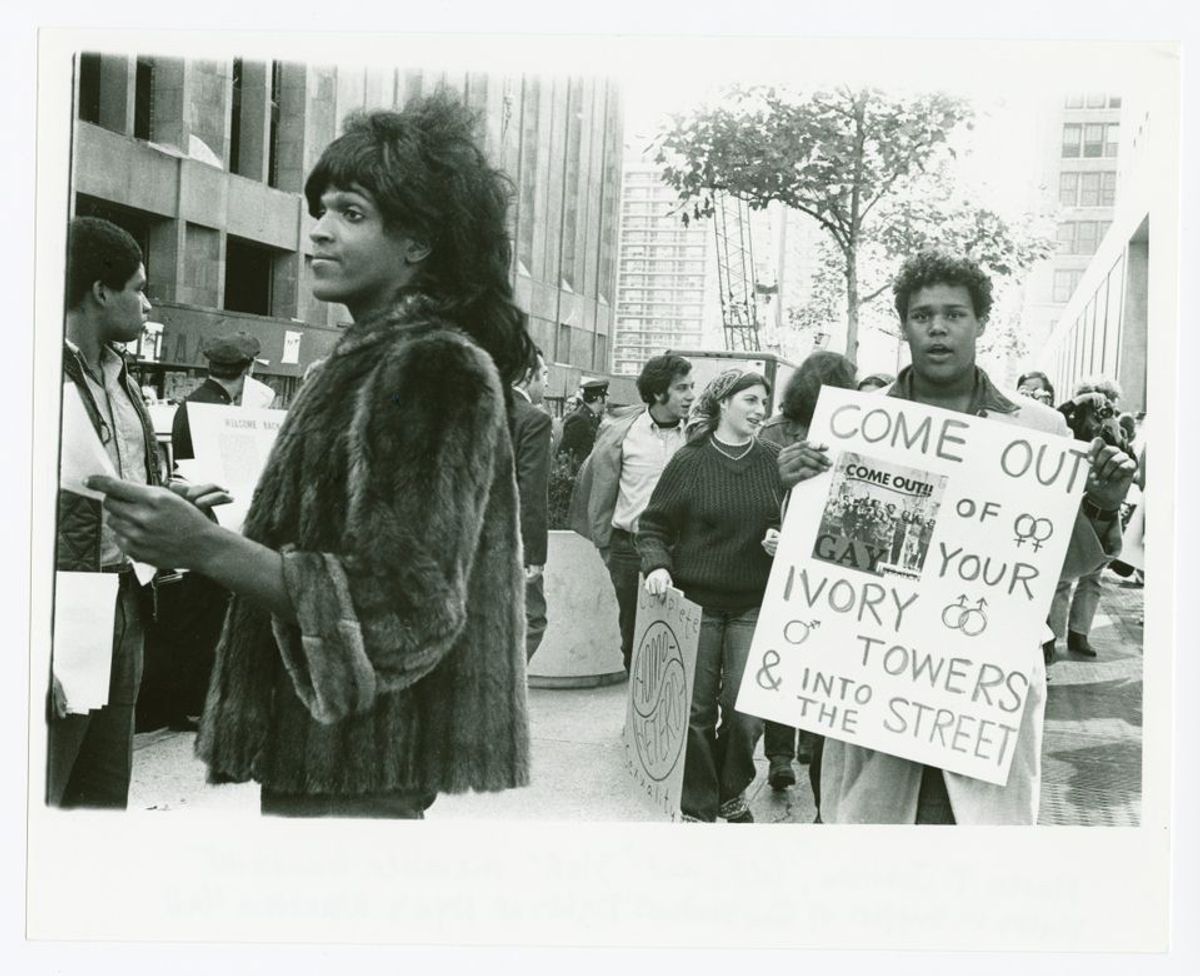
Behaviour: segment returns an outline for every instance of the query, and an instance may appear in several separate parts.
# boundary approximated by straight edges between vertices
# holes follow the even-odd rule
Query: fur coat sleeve
[[[389,349],[356,391],[350,428],[345,525],[341,552],[304,552],[291,545],[283,548],[284,579],[299,624],[273,619],[274,638],[299,696],[317,720],[328,724],[371,708],[378,694],[407,688],[433,670],[454,645],[468,619],[467,588],[495,473],[497,442],[507,430],[503,393],[488,355],[455,334],[436,330]]]

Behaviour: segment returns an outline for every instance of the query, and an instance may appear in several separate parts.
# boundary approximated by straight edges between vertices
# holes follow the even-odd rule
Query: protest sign
[[[193,480],[210,481],[226,489],[234,499],[231,504],[214,507],[213,511],[221,525],[240,531],[254,492],[279,430],[286,416],[286,411],[190,402],[187,407],[194,453]]]
[[[689,601],[677,589],[669,589],[662,600],[647,593],[642,585],[639,589],[626,721],[623,734],[626,768],[651,807],[670,821],[679,819],[689,714],[702,608]]]
[[[1006,782],[1033,668],[1040,660],[1042,634],[1088,473],[1087,444],[1009,424],[893,398],[824,388],[807,439],[828,446],[832,468],[794,488],[738,699],[738,710],[1001,785]]]

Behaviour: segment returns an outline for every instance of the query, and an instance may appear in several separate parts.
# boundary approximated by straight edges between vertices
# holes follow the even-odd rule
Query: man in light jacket
[[[618,603],[623,662],[627,673],[631,665],[640,563],[635,541],[637,524],[668,461],[685,440],[684,424],[694,396],[690,362],[679,355],[667,354],[649,359],[637,379],[639,393],[646,407],[612,422],[600,430],[593,448],[580,469],[571,502],[570,527],[596,544],[608,569]]]
[[[827,739],[822,759],[820,819],[830,823],[907,823],[1034,824],[1038,813],[1046,684],[1040,654],[1036,657],[1007,785],[999,786],[833,739]],[[895,304],[913,363],[900,373],[887,395],[1066,436],[1068,431],[1062,414],[1029,398],[1002,394],[975,362],[976,344],[985,327],[992,300],[990,279],[972,260],[928,250],[906,260],[893,286]],[[1119,552],[1121,536],[1118,513],[1137,466],[1127,454],[1096,439],[1090,447],[1090,475],[1060,576],[1066,580],[1091,572]],[[824,446],[801,442],[780,452],[780,474],[788,487],[830,467]]]

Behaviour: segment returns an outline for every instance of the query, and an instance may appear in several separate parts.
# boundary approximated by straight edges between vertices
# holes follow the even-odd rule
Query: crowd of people
[[[196,484],[158,467],[153,428],[118,344],[135,339],[149,313],[143,257],[131,236],[105,221],[80,217],[71,223],[64,379],[76,387],[117,474],[88,479],[102,500],[64,490],[60,495],[58,569],[119,574],[109,704],[85,714],[72,714],[56,679],[50,681],[48,802],[56,806],[125,806],[130,782],[134,715],[147,629],[155,625],[155,596],[179,569],[206,586],[205,634],[216,647],[204,701],[196,703],[196,751],[213,783],[258,781],[264,815],[421,818],[439,793],[517,788],[530,780],[526,669],[555,610],[545,599],[547,480],[555,445],[543,399],[548,367],[513,299],[507,229],[508,181],[483,155],[468,110],[444,94],[354,117],[321,156],[307,180],[314,297],[346,306],[353,320],[328,358],[308,374],[288,412],[240,533],[221,527],[211,513],[230,498],[219,484]],[[853,363],[836,353],[814,352],[789,379],[770,418],[771,383],[754,369],[728,369],[697,391],[688,359],[670,353],[651,358],[637,379],[641,406],[610,415],[606,381],[587,381],[556,448],[577,470],[570,525],[596,545],[616,594],[623,662],[630,669],[639,585],[657,597],[675,586],[702,609],[681,803],[686,820],[750,822],[745,791],[755,776],[754,753],[765,732],[771,787],[795,784],[794,761],[807,762],[822,822],[1029,823],[1035,818],[1045,679],[1033,674],[1009,782],[1003,788],[743,714],[735,703],[791,487],[831,468],[827,448],[807,437],[821,387],[867,390],[1049,432],[1068,430],[1044,375],[1021,377],[1022,397],[1002,394],[974,359],[992,302],[989,278],[968,258],[924,251],[905,262],[893,286],[895,306],[913,362],[896,376],[857,377]],[[1126,443],[1110,440],[1106,415],[1089,441],[1090,475],[1059,589],[1097,574],[1120,550],[1119,510],[1136,468]],[[911,567],[931,528],[926,512],[849,493],[835,511],[842,534],[886,550],[892,564]],[[211,376],[189,401],[235,402],[239,368],[258,352],[232,337],[210,353]],[[161,568],[150,588],[139,586],[132,561]],[[175,418],[179,448],[188,441],[186,404]]]

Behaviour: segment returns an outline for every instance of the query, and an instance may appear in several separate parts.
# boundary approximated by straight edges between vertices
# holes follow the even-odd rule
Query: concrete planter
[[[529,664],[529,686],[539,688],[566,687],[593,687],[616,683],[626,678],[621,655],[617,604],[607,570],[593,544],[570,530],[550,531],[545,580],[548,626],[541,645]]]

